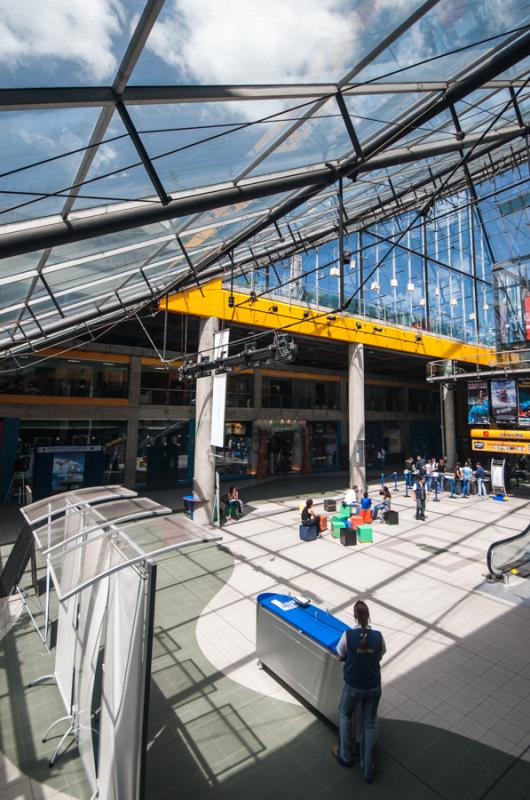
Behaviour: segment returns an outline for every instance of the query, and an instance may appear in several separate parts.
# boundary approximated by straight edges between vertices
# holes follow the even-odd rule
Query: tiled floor
[[[310,544],[298,540],[298,499],[253,503],[253,510],[240,521],[226,525],[222,546],[196,547],[164,559],[159,568],[147,780],[148,800],[167,798],[286,798],[433,798],[487,800],[530,797],[530,583],[491,586],[484,582],[486,548],[492,541],[528,525],[530,502],[514,498],[503,504],[476,498],[429,503],[427,523],[415,522],[411,500],[397,494],[392,498],[401,518],[399,527],[374,525],[374,543],[346,549],[328,535]],[[388,651],[384,661],[377,778],[373,786],[364,785],[357,770],[343,770],[328,753],[336,733],[288,694],[271,676],[257,668],[254,650],[256,593],[274,590],[302,592],[349,623],[353,599],[361,595],[369,602],[374,624],[384,630]],[[54,687],[23,688],[28,679],[46,670],[38,640],[22,614],[1,641],[5,671],[0,687],[1,748],[8,759],[0,770],[0,800],[47,798],[88,797],[78,759],[73,749],[50,771],[45,764],[50,745],[41,745],[39,735],[60,707]]]

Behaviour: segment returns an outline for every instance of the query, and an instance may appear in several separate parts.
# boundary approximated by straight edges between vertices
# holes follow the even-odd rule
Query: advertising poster
[[[490,423],[490,407],[488,393],[488,385],[486,381],[474,381],[468,383],[468,424],[473,425],[482,425]]]
[[[491,380],[491,396],[493,416],[496,423],[513,424],[517,424],[517,393],[515,380]]]
[[[521,427],[530,427],[530,380],[520,380],[518,383],[518,422]]]
[[[85,463],[85,453],[58,453],[53,455],[52,472],[52,483],[51,481],[52,492],[61,492],[70,490],[81,487],[83,483]]]
[[[526,335],[526,339],[530,341],[530,295],[527,295],[524,300],[525,321]]]

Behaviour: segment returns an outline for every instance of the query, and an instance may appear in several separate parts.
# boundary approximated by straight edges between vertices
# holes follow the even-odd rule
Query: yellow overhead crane
[[[368,346],[424,356],[435,359],[450,359],[477,364],[488,364],[493,352],[492,348],[463,343],[419,329],[415,331],[386,323],[343,314],[323,313],[313,308],[266,297],[258,297],[254,300],[246,293],[233,291],[233,305],[229,305],[230,291],[222,285],[222,280],[217,278],[199,288],[193,288],[168,296],[167,308],[171,312],[203,317],[215,317],[239,325],[275,330],[284,328],[288,333],[314,337],[334,342],[361,343]],[[160,303],[161,311],[167,309],[165,297]]]

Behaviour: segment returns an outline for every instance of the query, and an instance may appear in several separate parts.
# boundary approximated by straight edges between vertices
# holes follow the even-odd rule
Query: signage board
[[[490,452],[511,454],[518,455],[530,455],[530,442],[518,441],[501,441],[478,439],[472,439],[472,449],[476,452]]]
[[[530,427],[530,380],[518,380],[518,424],[522,427]]]
[[[488,390],[488,383],[484,380],[478,381],[470,381],[468,384],[468,424],[482,425],[490,423],[490,408]]]
[[[517,399],[516,382],[512,379],[491,380],[491,395],[493,418],[496,423],[517,424]]]
[[[487,428],[489,429],[472,428],[470,432],[471,437],[475,439],[485,438],[493,440],[497,439],[518,440],[530,440],[530,431],[522,430]]]

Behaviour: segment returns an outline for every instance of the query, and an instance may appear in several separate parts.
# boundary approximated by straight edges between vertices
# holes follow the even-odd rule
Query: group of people
[[[357,513],[361,510],[372,509],[372,520],[378,520],[384,522],[385,515],[391,508],[391,493],[387,486],[383,485],[379,492],[380,498],[380,502],[372,507],[372,499],[369,497],[367,489],[362,492],[357,485],[353,485],[350,489],[348,489],[342,502],[343,506],[349,506],[353,512]]]
[[[440,492],[447,488],[446,481],[447,464],[444,458],[431,458],[427,459],[418,454],[415,459],[411,456],[406,459],[404,465],[405,476],[409,478],[409,486],[413,484],[412,477],[416,472],[417,481],[421,476],[425,478],[426,491],[431,492],[437,488]],[[454,493],[466,497],[470,495],[472,483],[475,477],[477,484],[477,494],[487,497],[486,480],[486,472],[481,462],[477,462],[475,471],[471,462],[468,458],[464,463],[457,462],[454,472]]]

